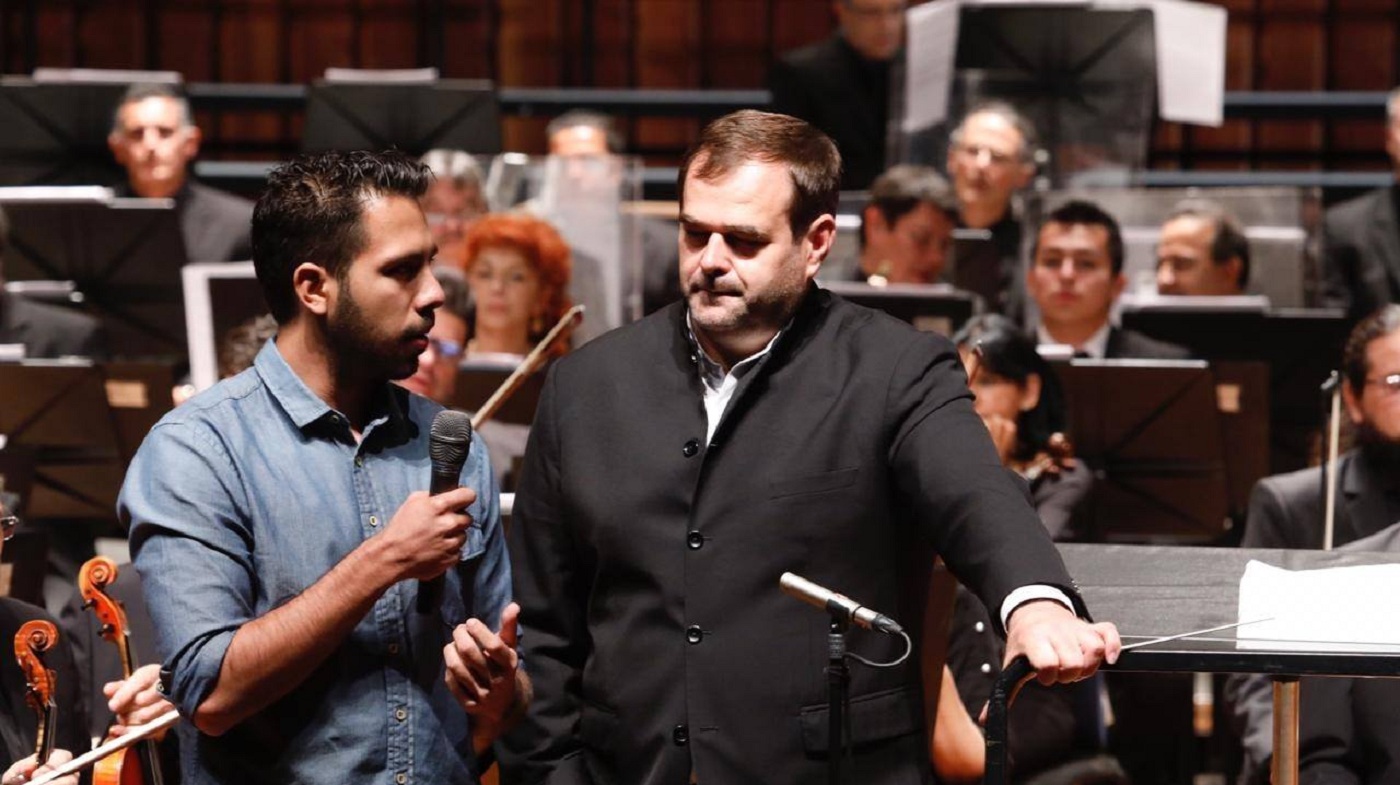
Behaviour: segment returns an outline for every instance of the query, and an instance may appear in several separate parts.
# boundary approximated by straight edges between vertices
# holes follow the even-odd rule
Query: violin
[[[117,579],[118,571],[116,563],[108,557],[97,556],[85,563],[79,572],[79,588],[85,607],[93,611],[100,623],[99,635],[117,647],[124,679],[130,679],[136,667],[132,653],[126,616],[122,605],[107,594],[105,589]],[[149,738],[139,744],[113,753],[97,761],[93,770],[93,785],[163,785],[157,741]]]
[[[1040,453],[1021,470],[1021,474],[1029,483],[1033,483],[1043,475],[1048,474],[1054,475],[1070,466],[1074,460],[1074,449],[1072,443],[1064,433],[1056,432],[1050,435],[1044,452]]]
[[[36,759],[41,762],[48,761],[53,751],[57,731],[56,674],[44,664],[44,655],[57,643],[59,636],[56,626],[50,622],[42,620],[31,620],[23,624],[15,635],[14,645],[16,658],[25,677],[27,687],[25,701],[38,715],[35,748]]]

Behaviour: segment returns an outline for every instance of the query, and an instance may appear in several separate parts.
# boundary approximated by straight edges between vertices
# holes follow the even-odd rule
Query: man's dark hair
[[[1367,358],[1367,348],[1374,341],[1400,330],[1400,304],[1391,303],[1384,306],[1359,322],[1350,333],[1344,348],[1342,360],[1342,369],[1347,382],[1355,394],[1359,396],[1364,389],[1370,370]]]
[[[751,110],[740,110],[713,121],[702,130],[699,140],[686,154],[679,169],[678,184],[683,212],[685,184],[693,165],[699,163],[693,174],[702,180],[713,181],[752,161],[785,165],[794,187],[793,201],[789,208],[789,220],[794,237],[801,237],[820,215],[837,213],[841,172],[841,158],[834,143],[828,136],[805,121],[790,116]]]
[[[1067,403],[1056,372],[1037,350],[1036,342],[1007,317],[996,314],[982,314],[971,319],[953,338],[953,343],[961,349],[980,352],[982,371],[1024,386],[1031,374],[1037,375],[1041,382],[1041,394],[1035,406],[1020,413],[1017,418],[1017,459],[1027,459],[1046,448],[1053,434],[1067,430]]]
[[[291,274],[302,263],[317,264],[342,281],[352,259],[362,252],[367,242],[361,220],[365,203],[373,197],[400,196],[417,201],[424,194],[432,178],[427,167],[401,152],[335,151],[300,156],[272,171],[254,210],[251,230],[255,271],[272,315],[282,325],[297,313]]]
[[[1083,200],[1072,200],[1055,209],[1042,223],[1037,232],[1031,255],[1033,259],[1038,251],[1040,231],[1048,224],[1099,226],[1107,231],[1107,250],[1110,257],[1112,273],[1116,275],[1122,272],[1124,261],[1124,247],[1119,223],[1108,213],[1094,203]]]
[[[1178,203],[1168,216],[1167,221],[1185,217],[1194,218],[1210,221],[1214,231],[1210,249],[1212,262],[1220,266],[1233,258],[1239,258],[1241,262],[1238,286],[1242,291],[1248,283],[1250,272],[1250,258],[1248,241],[1238,221],[1219,204],[1210,200],[1197,198],[1184,200]]]
[[[167,82],[135,82],[128,87],[113,112],[111,129],[110,133],[117,134],[123,131],[120,120],[120,115],[123,108],[130,104],[135,103],[151,98],[167,98],[176,102],[180,110],[180,127],[189,127],[193,125],[193,118],[189,103],[179,84]]]
[[[623,147],[623,139],[612,117],[598,112],[586,110],[570,110],[550,121],[546,128],[546,139],[552,139],[556,133],[575,127],[586,127],[595,129],[604,135],[609,153],[620,153]]]
[[[922,203],[931,204],[952,222],[956,224],[958,213],[956,196],[949,184],[934,168],[910,164],[898,164],[885,171],[870,186],[868,205],[877,208],[887,225],[893,226],[900,218],[912,211]],[[866,229],[862,212],[862,223],[859,238],[861,248],[866,244]]]

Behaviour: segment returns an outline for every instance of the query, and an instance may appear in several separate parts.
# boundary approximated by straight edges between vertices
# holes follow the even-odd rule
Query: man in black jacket
[[[1351,320],[1358,321],[1385,304],[1400,300],[1400,181],[1330,208],[1325,215],[1323,238],[1323,305],[1345,309]],[[1400,179],[1400,87],[1387,97],[1387,119],[1385,147]]]
[[[1337,465],[1337,492],[1332,546],[1377,542],[1365,549],[1387,547],[1374,540],[1400,520],[1400,305],[1390,304],[1363,320],[1352,331],[1343,353],[1343,396],[1347,416],[1356,431],[1357,448],[1340,455]],[[1300,782],[1394,783],[1400,778],[1400,683],[1389,679],[1304,679],[1300,728]],[[1316,467],[1260,480],[1252,493],[1242,546],[1252,548],[1324,549],[1324,495],[1322,469]],[[1245,782],[1267,782],[1272,748],[1271,682],[1265,677],[1234,677],[1228,682],[1228,693],[1245,750]]]
[[[773,65],[770,75],[773,111],[805,119],[834,139],[844,162],[842,189],[863,190],[884,170],[891,73],[903,43],[906,0],[832,0],[839,30],[826,40],[787,53]]]
[[[250,230],[253,204],[245,199],[196,182],[189,174],[189,167],[198,153],[202,132],[194,123],[187,99],[169,85],[138,83],[128,90],[116,110],[107,142],[116,160],[127,172],[127,182],[122,194],[144,198],[168,198],[174,200],[189,262],[218,262],[251,259]]]
[[[790,570],[907,620],[917,619],[905,581],[927,573],[931,559],[916,563],[908,556],[935,548],[1008,631],[1008,658],[1026,653],[1046,683],[1084,678],[1119,650],[1112,624],[1090,624],[1070,578],[1020,487],[1003,467],[971,403],[958,355],[949,342],[818,290],[811,283],[832,244],[840,159],[831,140],[801,120],[745,110],[712,122],[681,167],[681,277],[687,299],[585,346],[557,363],[547,380],[527,451],[510,543],[521,613],[523,656],[536,687],[536,704],[506,747],[507,782],[808,783],[823,775],[828,747],[825,682],[827,619],[779,591],[779,576]],[[843,765],[850,782],[925,782],[931,776],[917,661],[890,669],[855,668],[851,685],[853,754]],[[905,648],[900,639],[857,630],[850,649],[874,660],[896,660]]]
[[[1111,308],[1127,283],[1123,274],[1124,249],[1120,229],[1115,219],[1096,204],[1084,201],[1070,201],[1050,213],[1038,232],[1026,278],[1027,289],[1039,312],[1038,342],[1071,346],[1076,356],[1095,359],[1186,359],[1189,355],[1184,348],[1113,326],[1110,321]]]

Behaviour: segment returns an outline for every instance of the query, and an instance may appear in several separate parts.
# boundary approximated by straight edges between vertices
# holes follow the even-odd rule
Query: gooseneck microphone
[[[459,411],[444,409],[436,415],[431,426],[429,438],[429,455],[431,463],[431,476],[429,492],[433,496],[458,489],[460,475],[470,450],[472,435],[471,416]],[[440,604],[443,591],[444,578],[439,576],[433,579],[420,581],[417,599],[417,610],[421,613],[432,613]]]
[[[836,593],[791,572],[785,572],[780,579],[780,587],[786,594],[815,606],[826,610],[834,617],[840,618],[864,628],[893,635],[902,634],[902,627],[892,619],[860,604],[844,595]]]

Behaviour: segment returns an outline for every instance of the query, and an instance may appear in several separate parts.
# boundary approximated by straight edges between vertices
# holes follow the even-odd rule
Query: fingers
[[[520,609],[517,603],[512,602],[502,611],[499,635],[504,644],[513,650],[517,648],[518,642],[518,620]]]
[[[479,620],[471,619],[453,629],[453,641],[444,648],[447,687],[469,713],[479,708],[495,692],[508,694],[513,690],[518,659],[515,649],[519,608],[512,602],[502,613],[500,634],[495,633]]]
[[[150,664],[142,667],[135,671],[130,678],[104,685],[103,692],[109,698],[108,707],[114,714],[123,715],[135,710],[164,700],[158,691],[159,665]]]
[[[435,513],[440,514],[464,509],[476,501],[477,495],[473,488],[462,486],[450,491],[430,497]]]

